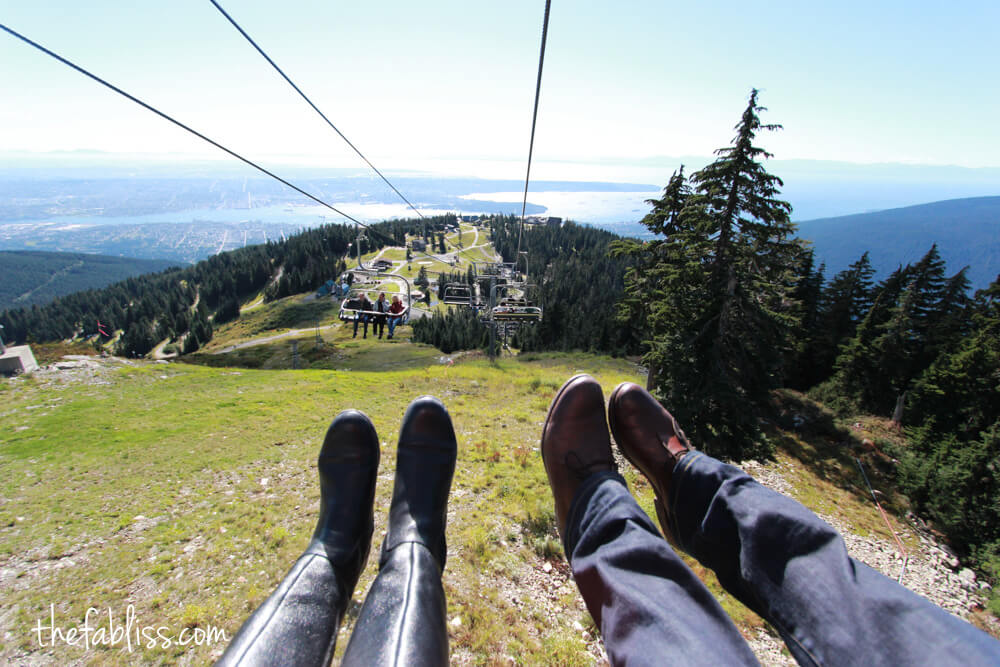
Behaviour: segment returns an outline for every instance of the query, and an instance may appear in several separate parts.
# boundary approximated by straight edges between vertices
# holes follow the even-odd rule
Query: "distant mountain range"
[[[1000,274],[1000,196],[948,200],[874,212],[810,220],[798,223],[800,237],[813,241],[817,262],[825,262],[827,278],[844,269],[867,251],[879,278],[885,277],[899,266],[920,259],[935,242],[951,276],[965,266],[969,266],[968,276],[974,289],[985,287]]]
[[[75,253],[20,251],[0,251],[0,311],[11,308],[48,303],[56,297],[83,290],[103,287],[130,277],[160,271],[179,264],[175,261],[138,259]]]

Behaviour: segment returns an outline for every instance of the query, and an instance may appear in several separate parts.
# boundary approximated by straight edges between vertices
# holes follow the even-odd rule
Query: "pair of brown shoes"
[[[672,472],[677,461],[691,449],[673,416],[643,388],[633,383],[622,383],[612,393],[605,418],[603,393],[597,381],[589,375],[581,374],[570,378],[558,392],[550,407],[541,437],[541,452],[554,497],[559,533],[565,536],[565,524],[573,498],[584,479],[597,472],[615,470],[608,424],[623,455],[648,479],[656,494],[655,504],[661,527],[666,535],[669,531],[668,497]]]

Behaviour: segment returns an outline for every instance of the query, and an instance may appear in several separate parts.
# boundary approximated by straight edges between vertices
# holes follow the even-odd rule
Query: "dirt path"
[[[309,332],[316,331],[317,327],[309,327],[301,329],[293,329],[283,333],[271,336],[254,339],[222,348],[211,352],[213,355],[225,354],[236,350],[255,346],[265,344],[288,337],[298,336]],[[342,325],[339,323],[318,327],[319,331],[329,330]]]
[[[170,339],[168,338],[157,344],[149,354],[155,360],[162,360],[176,358],[179,354],[175,352],[169,354],[163,353],[163,348],[169,343]],[[178,346],[182,345],[182,341],[178,341]]]

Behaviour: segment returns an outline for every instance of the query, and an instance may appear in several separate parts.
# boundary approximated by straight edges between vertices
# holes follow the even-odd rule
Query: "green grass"
[[[438,351],[400,341],[372,341],[339,341],[349,352],[353,370],[266,370],[208,367],[181,363],[142,365],[119,373],[106,385],[49,385],[34,379],[2,383],[4,440],[0,448],[0,567],[10,570],[0,610],[12,637],[0,649],[0,661],[17,662],[42,655],[29,629],[52,605],[65,626],[80,624],[89,605],[123,611],[132,603],[140,620],[176,629],[213,624],[232,633],[277,584],[310,538],[318,499],[313,461],[330,418],[345,407],[359,408],[371,415],[385,445],[377,498],[377,527],[384,527],[400,417],[410,399],[431,392],[448,404],[461,443],[452,498],[453,515],[448,534],[453,555],[444,576],[450,619],[460,615],[464,624],[451,628],[453,653],[470,653],[476,662],[493,662],[509,652],[530,663],[548,662],[552,650],[566,663],[592,663],[570,624],[583,613],[582,602],[566,588],[574,613],[553,626],[526,599],[527,612],[493,590],[540,568],[543,560],[534,543],[540,536],[555,541],[551,500],[537,448],[540,425],[555,388],[583,362],[608,385],[636,376],[631,365],[607,359],[546,356],[524,363],[506,360],[493,367],[482,359],[441,366]],[[46,661],[117,665],[123,658],[118,651],[60,647],[46,650]],[[132,659],[156,663],[212,660],[212,647],[141,650]],[[359,600],[375,574],[377,557],[372,556],[356,593]]]
[[[363,327],[359,327],[357,338],[353,338],[353,322],[338,323],[333,329],[321,330],[322,344],[317,343],[315,329],[301,334],[258,345],[242,348],[218,355],[210,351],[200,351],[185,358],[189,363],[217,367],[235,367],[270,370],[293,369],[292,342],[298,342],[299,369],[314,369],[368,371],[397,370],[421,368],[438,364],[443,353],[428,345],[410,343],[412,329],[407,325],[396,326],[394,340],[378,339],[373,333],[373,326],[369,326],[368,338],[363,338]]]
[[[582,370],[596,375],[608,393],[621,380],[641,380],[635,367],[624,361],[578,354],[528,354],[491,365],[477,354],[460,356],[454,365],[443,365],[438,350],[409,342],[408,326],[393,341],[353,338],[346,326],[324,332],[324,346],[316,347],[313,333],[299,337],[300,370],[292,370],[289,338],[223,355],[194,354],[195,363],[144,364],[116,373],[109,384],[59,384],[32,377],[0,382],[0,569],[4,574],[0,616],[9,635],[0,646],[0,663],[83,661],[87,664],[209,662],[221,647],[142,649],[131,657],[111,649],[39,648],[30,629],[53,606],[64,627],[81,623],[88,606],[110,607],[120,614],[132,603],[141,621],[171,628],[217,626],[232,634],[280,581],[310,538],[318,502],[314,460],[329,420],[342,409],[357,408],[372,416],[383,443],[382,473],[377,486],[375,545],[354,597],[358,604],[376,574],[377,550],[391,492],[399,420],[409,400],[423,394],[439,395],[449,408],[459,441],[459,459],[450,501],[449,560],[443,579],[448,601],[451,654],[457,661],[494,664],[510,655],[527,664],[593,664],[596,658],[572,623],[588,617],[563,558],[538,440],[549,402],[564,379]],[[778,445],[777,460],[798,499],[817,511],[844,519],[858,530],[889,538],[843,446],[844,428],[800,396],[789,393],[780,399],[785,410],[811,416],[802,429],[768,433]],[[745,634],[767,625],[724,591],[712,573],[686,558]],[[655,520],[652,489],[633,468],[622,470],[641,507]],[[886,510],[898,515],[906,510],[874,465],[872,482],[886,493]],[[288,318],[295,300],[265,311],[260,317]],[[342,651],[355,618],[349,612],[337,651]],[[541,578],[549,588],[536,588],[546,561],[553,571]],[[552,605],[561,611],[553,622],[549,613]]]
[[[406,252],[405,248],[395,247],[387,247],[381,254],[381,259],[393,261],[401,261],[406,259]]]
[[[365,592],[376,574],[378,546],[390,498],[399,421],[409,400],[423,394],[439,395],[449,408],[459,441],[459,458],[449,504],[449,559],[444,575],[452,659],[458,663],[595,664],[597,655],[572,626],[576,620],[598,636],[571,579],[556,530],[552,499],[537,443],[550,400],[566,378],[582,370],[596,375],[608,393],[621,380],[642,381],[636,368],[625,361],[579,354],[526,354],[491,365],[478,353],[454,355],[455,365],[444,365],[439,350],[410,342],[411,327],[399,326],[395,340],[353,338],[351,324],[338,324],[336,300],[307,301],[300,295],[257,306],[218,330],[209,348],[173,364],[144,364],[116,373],[108,384],[61,384],[30,377],[0,382],[0,625],[6,634],[0,645],[0,662],[14,664],[40,662],[93,664],[211,662],[223,646],[142,648],[130,655],[119,649],[39,648],[30,628],[53,606],[63,628],[80,624],[89,605],[122,614],[131,603],[140,622],[171,629],[221,627],[231,636],[282,579],[310,538],[319,504],[314,461],[330,418],[345,408],[360,408],[373,418],[383,444],[372,552],[342,628],[336,656],[341,656]],[[883,422],[859,417],[843,425],[801,395],[786,391],[776,399],[779,412],[809,416],[804,427],[780,429],[781,420],[767,433],[778,446],[777,460],[797,499],[813,509],[848,521],[857,531],[890,538],[843,444],[866,438],[900,447]],[[722,589],[713,573],[684,557],[745,634],[750,635],[767,624]],[[868,472],[897,522],[907,508],[875,456]],[[655,520],[652,488],[628,465],[622,472],[643,510]],[[33,348],[41,363],[90,350],[86,345],[55,344]],[[292,329],[308,329],[304,333],[218,355],[210,351]],[[462,253],[465,261],[485,261],[486,253],[479,249]],[[312,326],[337,323],[323,332],[319,346]],[[293,370],[292,341],[297,342],[299,370]],[[403,260],[406,251],[391,249],[389,257]],[[428,265],[432,278],[444,266]]]
[[[341,301],[327,297],[321,297],[307,301],[303,299],[308,295],[294,295],[272,302],[264,304],[240,315],[237,320],[223,325],[215,330],[212,341],[206,347],[210,349],[218,349],[246,339],[276,333],[290,329],[313,327],[318,323],[324,325],[337,321]]]

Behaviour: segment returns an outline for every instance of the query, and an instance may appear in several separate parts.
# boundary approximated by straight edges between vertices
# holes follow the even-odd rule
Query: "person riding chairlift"
[[[405,308],[398,296],[393,295],[391,304],[389,307],[389,314],[388,325],[389,331],[387,339],[392,339],[394,334],[395,327],[402,322],[403,318],[402,314]]]
[[[372,317],[371,312],[364,311],[372,311],[374,305],[365,292],[362,292],[360,296],[358,311],[355,316],[353,334],[356,339],[359,321],[363,323],[363,338],[367,338],[368,323]]]
[[[378,299],[374,305],[374,309],[378,314],[374,315],[373,331],[373,335],[377,332],[379,340],[383,337],[386,324],[387,314],[389,311],[389,305],[385,297],[385,292],[380,292]]]

